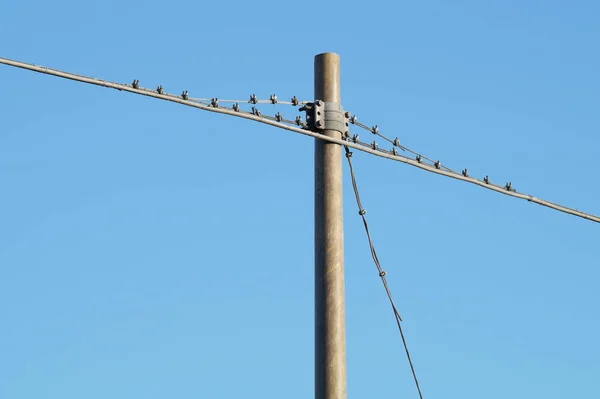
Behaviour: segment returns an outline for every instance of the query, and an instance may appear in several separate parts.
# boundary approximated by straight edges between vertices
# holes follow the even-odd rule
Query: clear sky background
[[[312,398],[313,392],[313,140],[272,127],[0,65],[0,399]],[[368,125],[378,124],[383,133],[449,166],[501,184],[511,181],[515,189],[596,214],[600,213],[598,175],[600,116],[600,3],[593,1],[439,1],[399,2],[169,1],[5,1],[0,7],[0,56],[125,83],[138,79],[145,88],[163,84],[167,91],[201,97],[246,98],[251,94],[313,99],[313,55],[330,50],[342,56],[342,103]],[[397,163],[356,152],[357,177],[377,248],[404,321],[407,337],[426,399],[600,398],[599,225]],[[348,389],[350,398],[417,398],[395,323],[369,251],[345,170]],[[295,117],[295,108],[264,106],[262,112]]]

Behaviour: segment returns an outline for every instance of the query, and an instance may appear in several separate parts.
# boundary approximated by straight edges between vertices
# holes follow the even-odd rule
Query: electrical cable
[[[367,213],[362,204],[360,197],[359,190],[357,185],[355,173],[352,161],[352,153],[346,145],[345,147],[345,151],[350,171],[353,188],[360,215],[362,219],[367,237],[372,257],[378,271],[394,314],[399,331],[415,383],[420,399],[423,399],[421,388],[418,380],[412,359],[401,323],[402,319],[398,311],[394,301],[386,278],[387,272],[382,269],[372,238],[367,220],[365,215]]]
[[[339,139],[308,130],[306,125],[299,116],[293,121],[283,119],[279,113],[274,117],[263,116],[254,106],[252,112],[241,110],[238,102],[233,104],[232,108],[226,108],[218,105],[218,101],[209,103],[204,103],[198,100],[191,100],[186,90],[179,96],[165,93],[161,85],[155,90],[141,88],[138,81],[134,79],[133,84],[120,84],[90,77],[61,71],[45,67],[4,58],[0,58],[0,63],[11,66],[72,80],[147,96],[201,109],[206,111],[224,114],[256,121],[297,133],[356,149],[373,155],[403,163],[437,174],[474,184],[487,189],[513,197],[529,201],[558,211],[600,223],[600,217],[516,191],[510,182],[503,186],[492,183],[488,175],[482,180],[470,177],[466,168],[460,174],[444,166],[438,161],[434,161],[399,144],[398,140],[392,140],[380,134],[376,126],[370,129],[362,124],[353,123],[362,128],[369,130],[395,145],[392,150],[380,149],[375,142],[369,143],[360,141],[357,136]],[[398,154],[396,147],[417,155],[415,160]],[[301,103],[294,96],[291,102],[294,106]]]

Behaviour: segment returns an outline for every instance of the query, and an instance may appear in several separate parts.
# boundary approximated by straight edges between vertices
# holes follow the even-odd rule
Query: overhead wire
[[[261,99],[252,100],[252,95],[249,100],[233,100],[217,98],[202,98],[190,97],[189,99],[190,101],[205,102],[210,102],[217,99],[219,103],[242,103],[247,102],[253,104],[257,104],[290,105],[294,106],[299,105],[303,105],[311,102],[309,101],[296,99],[296,101],[283,101],[279,99],[274,95],[271,96],[272,99],[266,100],[259,100]],[[275,98],[272,97],[275,96]]]
[[[437,163],[440,168],[450,172],[454,172],[453,170],[432,159],[401,144],[399,138],[392,139],[382,134],[379,130],[378,124],[373,126],[374,127],[370,127],[358,121],[356,115],[353,115],[350,119],[351,123],[361,128],[370,132],[386,141],[396,147],[404,151],[411,153],[421,159],[427,160],[433,164]]]
[[[346,156],[350,171],[351,179],[357,205],[359,210],[359,214],[362,219],[369,245],[371,254],[386,292],[389,301],[396,321],[413,377],[420,399],[424,399],[419,382],[403,329],[402,324],[402,319],[392,296],[386,276],[387,276],[387,272],[382,268],[373,242],[366,216],[366,209],[363,207],[356,179],[356,177],[352,160],[353,153],[350,151],[348,146],[344,146]]]
[[[375,129],[362,124],[357,125],[370,131],[395,145],[391,150],[381,149],[375,142],[369,143],[360,141],[358,136],[343,138],[339,139],[308,130],[306,125],[299,116],[293,121],[280,119],[280,117],[268,117],[264,115],[254,107],[252,112],[240,110],[239,103],[234,103],[232,108],[221,107],[217,102],[216,106],[197,100],[191,101],[187,91],[183,91],[181,95],[167,94],[161,86],[154,90],[139,87],[139,81],[134,80],[134,84],[122,84],[62,71],[54,69],[4,58],[0,58],[0,64],[3,64],[67,79],[142,95],[173,102],[203,110],[251,120],[277,127],[290,131],[356,149],[380,157],[404,163],[433,173],[474,184],[481,187],[513,197],[526,200],[549,208],[595,222],[600,224],[600,217],[523,193],[517,192],[510,182],[503,186],[492,183],[488,175],[482,180],[469,176],[467,169],[459,173],[442,165],[439,161],[435,161],[400,144],[398,140],[392,140],[384,136]],[[399,154],[396,148],[416,154],[415,159]]]

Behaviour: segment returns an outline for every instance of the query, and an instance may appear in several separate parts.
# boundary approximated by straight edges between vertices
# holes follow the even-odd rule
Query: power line
[[[11,66],[90,84],[120,90],[173,102],[211,112],[224,114],[256,121],[287,130],[345,146],[369,153],[381,157],[404,163],[433,173],[474,184],[487,189],[513,197],[522,199],[562,212],[600,223],[600,217],[516,191],[510,182],[503,186],[492,183],[488,176],[481,180],[471,177],[465,168],[460,174],[444,166],[438,161],[434,161],[399,144],[399,140],[392,140],[380,134],[376,127],[370,128],[362,124],[354,124],[368,130],[394,144],[393,150],[380,149],[375,141],[371,143],[361,142],[358,135],[339,139],[308,130],[304,122],[298,116],[294,121],[284,120],[279,113],[274,117],[264,115],[254,106],[251,112],[241,110],[238,102],[230,108],[221,107],[218,102],[205,103],[199,100],[190,99],[187,91],[183,91],[180,96],[165,93],[161,85],[155,90],[139,87],[139,81],[134,80],[133,84],[120,84],[86,76],[69,73],[45,67],[4,58],[0,58],[0,63]],[[416,154],[415,159],[400,155],[397,148]],[[289,103],[297,105],[293,99]]]
[[[256,95],[252,94],[247,102],[253,104],[274,104],[289,105],[296,106],[300,104],[306,104],[311,101],[302,101],[298,99],[294,96],[290,101],[283,101],[279,99],[276,94],[272,94],[268,100],[262,100],[258,99]],[[194,97],[188,99],[192,101],[205,102],[214,102],[215,100],[219,103],[244,103],[246,100],[231,100],[216,98],[192,98]]]
[[[345,146],[345,151],[350,171],[353,188],[359,212],[363,222],[373,260],[377,268],[395,317],[396,322],[400,333],[403,344],[415,383],[420,399],[423,399],[423,396],[410,353],[402,326],[402,319],[398,311],[394,301],[386,278],[387,272],[382,269],[371,235],[368,223],[365,215],[367,213],[363,206],[361,201],[352,160],[353,153],[349,150],[348,146]]]
[[[404,151],[409,152],[416,156],[416,159],[426,160],[435,165],[437,162],[440,169],[443,169],[450,172],[454,172],[453,170],[430,158],[407,147],[401,144],[399,138],[397,137],[393,140],[386,136],[381,133],[377,124],[371,127],[368,126],[359,122],[356,115],[352,115],[350,118],[350,122],[361,128],[370,132],[386,141],[391,144],[395,147],[399,148]]]

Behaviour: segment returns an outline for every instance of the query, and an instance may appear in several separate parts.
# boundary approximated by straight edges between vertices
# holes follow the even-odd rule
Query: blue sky
[[[312,398],[313,394],[313,140],[263,125],[0,65],[3,96],[0,101],[0,399]],[[599,3],[590,1],[323,2],[318,4],[271,1],[255,2],[21,1],[0,6],[0,56],[125,83],[138,78],[143,86],[163,85],[167,91],[202,97],[245,98],[249,95],[312,98],[314,54],[332,50],[342,56],[342,103],[368,125],[378,124],[382,132],[445,164],[500,183],[511,181],[517,190],[599,214],[597,175],[600,150]],[[398,305],[425,397],[473,399],[598,397],[600,365],[597,224],[396,163],[357,153],[353,162],[377,249]],[[350,398],[417,398],[390,309],[368,249],[345,169],[345,198],[348,388]],[[263,106],[263,112],[295,116],[295,109]]]

